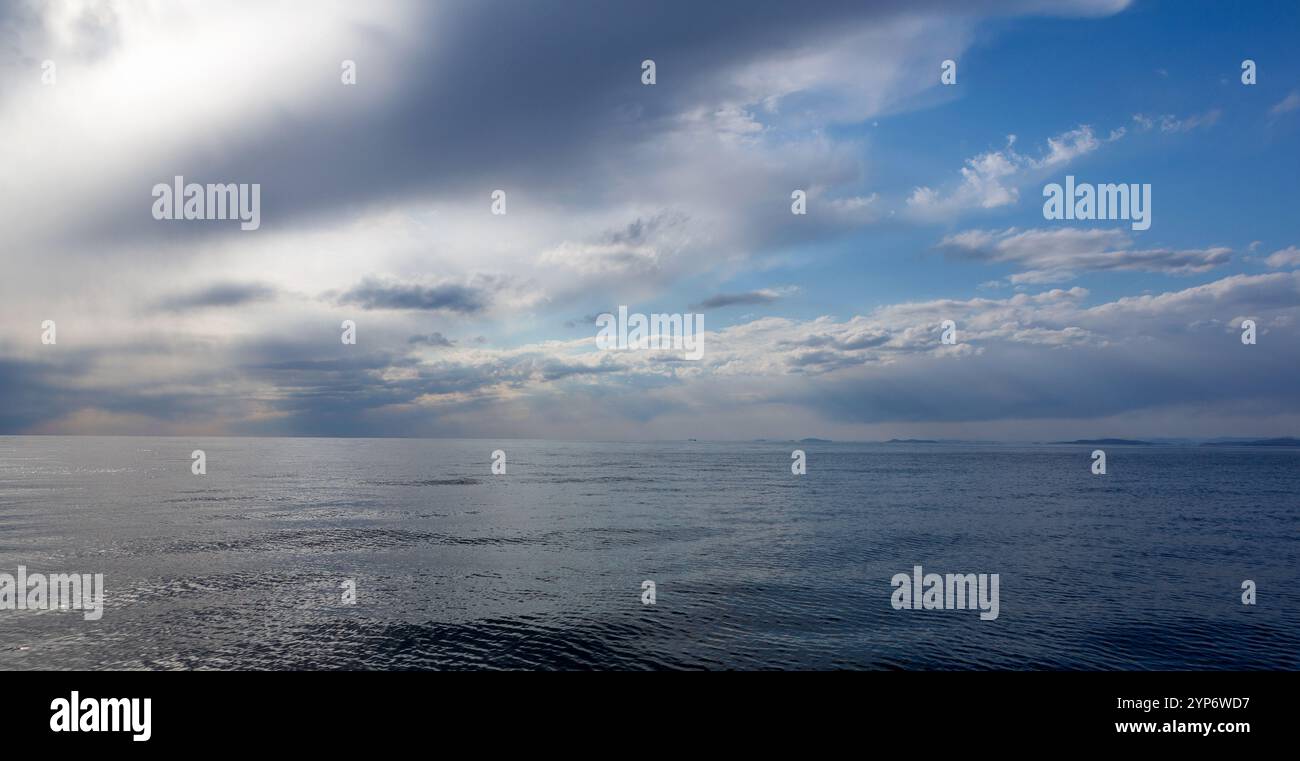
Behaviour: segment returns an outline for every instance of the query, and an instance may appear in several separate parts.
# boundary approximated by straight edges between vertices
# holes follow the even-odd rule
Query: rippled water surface
[[[87,622],[78,612],[0,611],[0,669],[804,668],[1219,669],[1300,667],[1300,449],[1108,447],[1108,475],[1090,475],[1089,446],[807,444],[808,475],[790,475],[790,445],[770,443],[591,443],[524,441],[0,437],[0,571],[104,573],[107,590],[104,618]],[[976,611],[894,611],[889,579],[916,564],[936,573],[1000,573],[1000,616],[981,622]],[[189,453],[199,447],[207,452],[208,475],[191,475]],[[491,475],[490,452],[505,449],[509,473]],[[1243,579],[1258,583],[1258,605],[1240,603]],[[341,605],[343,579],[356,579],[357,604]],[[641,581],[657,584],[657,605],[641,605]]]

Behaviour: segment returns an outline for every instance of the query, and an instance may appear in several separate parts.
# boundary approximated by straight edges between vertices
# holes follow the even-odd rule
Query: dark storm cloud
[[[564,326],[568,328],[584,327],[596,325],[601,313],[592,313],[575,319],[565,321]],[[618,314],[618,307],[613,307],[603,312],[609,314]]]
[[[93,410],[121,415],[134,415],[161,423],[184,423],[203,424],[215,416],[238,416],[241,399],[222,399],[220,394],[191,391],[180,391],[139,381],[119,386],[96,381],[96,363],[102,351],[81,351],[59,348],[57,357],[41,361],[0,358],[0,388],[4,389],[5,403],[0,406],[0,434],[26,433],[80,410]],[[193,380],[214,380],[212,373],[204,373]],[[229,373],[221,373],[217,380],[226,380]]]
[[[490,302],[490,295],[483,289],[456,284],[444,284],[429,286],[367,279],[343,294],[338,299],[339,304],[354,304],[368,310],[403,310],[444,311],[471,314],[483,311]]]
[[[163,299],[157,305],[158,310],[179,312],[205,308],[238,306],[252,303],[273,300],[278,294],[277,289],[269,285],[257,283],[220,283],[195,291]]]
[[[866,334],[846,339],[842,339],[832,336],[821,334],[811,335],[797,341],[778,341],[778,347],[802,347],[815,348],[828,347],[843,351],[849,351],[880,347],[889,342],[891,338],[890,334],[882,332],[873,334]]]
[[[813,351],[800,354],[792,355],[786,359],[786,364],[801,373],[823,373],[842,368],[857,366],[874,360],[870,357],[854,356],[828,351]]]
[[[694,310],[713,309],[736,305],[745,305],[768,304],[780,300],[781,295],[773,291],[762,290],[741,293],[719,294],[708,298],[700,302],[690,305],[687,309]]]
[[[59,382],[61,378],[83,376],[88,368],[84,361],[69,361],[65,359],[58,363],[40,362],[0,358],[0,388],[4,389],[4,404],[0,405],[0,433],[20,433],[39,423],[49,420],[88,402],[93,394],[68,388]]]
[[[335,373],[351,373],[359,371],[369,371],[409,365],[413,362],[387,353],[370,353],[344,358],[318,359],[295,359],[279,361],[272,361],[243,365],[246,369],[256,371],[314,373],[324,374]]]
[[[419,420],[427,423],[436,412],[411,406],[425,396],[456,395],[455,410],[476,409],[481,403],[480,397],[497,387],[518,388],[537,382],[553,383],[616,372],[619,368],[611,364],[586,365],[536,353],[490,356],[472,361],[422,362],[390,351],[351,352],[352,347],[326,348],[314,339],[300,342],[262,341],[237,348],[243,377],[271,386],[275,391],[262,402],[276,412],[274,424],[246,422],[233,426],[240,432],[298,432],[316,435],[391,435],[417,432]],[[410,420],[395,420],[384,408],[400,408]]]
[[[442,333],[436,331],[427,335],[417,335],[411,336],[408,340],[408,344],[426,346],[438,348],[449,348],[455,345],[456,341],[445,337]]]

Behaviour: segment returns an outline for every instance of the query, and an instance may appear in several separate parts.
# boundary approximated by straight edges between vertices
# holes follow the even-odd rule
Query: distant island
[[[1102,439],[1083,439],[1071,441],[1051,442],[1055,444],[1084,445],[1121,445],[1144,446],[1156,446],[1153,442],[1115,438],[1104,438]]]
[[[936,444],[940,442],[935,440],[915,439],[891,439],[883,442],[887,444]]]
[[[798,443],[806,444],[811,443],[833,443],[832,441],[827,439],[813,438],[803,438],[798,441]]]
[[[1211,447],[1234,446],[1277,447],[1300,447],[1300,439],[1292,437],[1283,437],[1279,438],[1218,442],[1208,442],[1201,445]]]

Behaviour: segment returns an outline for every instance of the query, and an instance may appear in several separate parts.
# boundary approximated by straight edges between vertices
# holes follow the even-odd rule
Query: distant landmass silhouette
[[[1219,442],[1208,442],[1201,445],[1213,447],[1226,446],[1264,446],[1287,447],[1300,447],[1300,439],[1293,437],[1279,437],[1281,438]]]
[[[1140,440],[1133,440],[1117,438],[1105,438],[1101,439],[1083,439],[1071,441],[1051,442],[1057,444],[1090,445],[1123,445],[1156,446],[1151,442]]]

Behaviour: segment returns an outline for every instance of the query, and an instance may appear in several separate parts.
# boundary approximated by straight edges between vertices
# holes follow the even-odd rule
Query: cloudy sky
[[[1106,0],[715,2],[18,2],[0,4],[0,433],[478,436],[611,439],[952,437],[1006,440],[1106,436],[1274,436],[1300,433],[1300,226],[1296,209],[1300,152],[1300,5]],[[704,313],[704,358],[692,362],[670,352],[598,350],[595,316],[622,305],[637,313]],[[154,220],[152,187],[179,175],[198,183],[260,183],[261,229],[243,232],[235,222]],[[1128,222],[1044,220],[1042,188],[1070,174],[1080,182],[1152,184],[1151,229],[1134,231]],[[1241,343],[1243,319],[1257,321],[1258,344]],[[793,190],[807,191],[807,215],[791,214]],[[1241,83],[1242,60],[1257,62],[1257,85]],[[940,84],[943,60],[957,62],[956,85]],[[940,342],[942,321],[957,323],[957,345]],[[357,344],[341,343],[341,322],[356,321]],[[656,61],[656,84],[642,84],[642,60]],[[506,215],[490,213],[495,189],[506,191]],[[44,320],[57,322],[57,344],[41,343]],[[342,61],[356,62],[356,85],[341,82]]]

